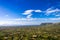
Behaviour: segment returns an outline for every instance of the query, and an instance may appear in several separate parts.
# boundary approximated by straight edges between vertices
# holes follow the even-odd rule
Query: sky
[[[60,0],[0,0],[0,25],[40,25],[42,23],[51,23],[52,22],[53,23],[60,22]]]

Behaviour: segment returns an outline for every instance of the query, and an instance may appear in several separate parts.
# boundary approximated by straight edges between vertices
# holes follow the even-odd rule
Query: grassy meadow
[[[44,24],[37,26],[23,26],[21,27],[17,26],[13,27],[15,26],[9,27],[0,27],[0,40],[60,40],[60,23],[55,23],[57,24]]]

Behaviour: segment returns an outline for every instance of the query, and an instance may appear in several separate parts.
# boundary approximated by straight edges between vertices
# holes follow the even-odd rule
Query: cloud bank
[[[16,19],[9,19],[4,21],[0,21],[0,25],[40,25],[42,23],[48,23],[52,22],[53,23],[60,22],[60,18],[29,18],[31,19],[23,18],[18,18]]]

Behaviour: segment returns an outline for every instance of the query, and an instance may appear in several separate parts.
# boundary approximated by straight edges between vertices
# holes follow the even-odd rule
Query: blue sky
[[[12,25],[39,25],[40,23],[51,22],[60,22],[60,0],[0,0],[0,25],[9,25],[7,24]]]

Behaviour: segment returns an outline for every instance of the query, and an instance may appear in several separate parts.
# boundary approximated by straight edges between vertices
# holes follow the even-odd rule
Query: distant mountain
[[[42,26],[43,25],[49,25],[54,23],[41,23],[40,25]]]

